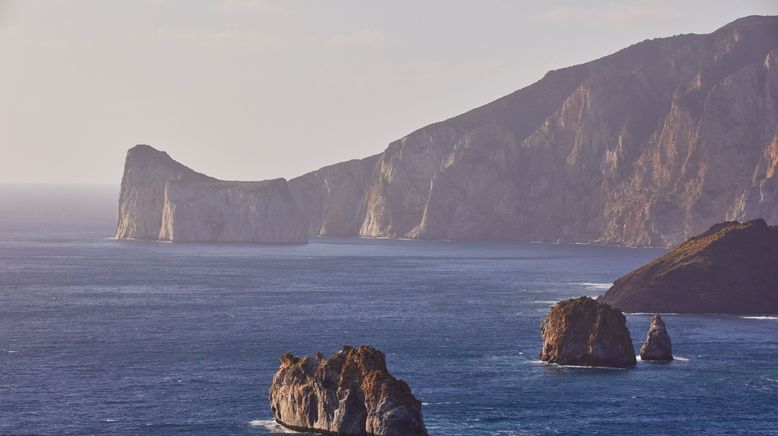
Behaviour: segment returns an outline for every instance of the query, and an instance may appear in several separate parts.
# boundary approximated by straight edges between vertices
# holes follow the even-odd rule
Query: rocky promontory
[[[290,354],[282,356],[280,366],[274,377],[269,393],[270,406],[276,421],[282,426],[298,431],[340,435],[426,436],[427,432],[423,422],[420,403],[413,395],[407,383],[392,376],[388,371],[383,353],[371,347],[362,345],[356,348],[344,346],[342,350],[327,358],[320,354],[298,358]]]
[[[646,361],[673,361],[672,350],[672,344],[664,322],[659,314],[654,314],[652,317],[650,327],[644,344],[641,348],[640,353],[641,360]]]
[[[168,154],[146,145],[139,145],[128,150],[120,193],[118,219],[116,235],[118,239],[143,239],[187,242],[306,243],[308,235],[308,223],[303,212],[294,201],[286,181],[282,179],[254,182],[241,182],[221,181],[197,172],[173,160]]]
[[[526,240],[599,243],[635,246],[674,246],[718,221],[763,218],[772,224],[778,221],[778,16],[750,16],[736,20],[709,34],[687,34],[642,41],[603,58],[552,71],[536,82],[476,109],[419,129],[389,144],[381,154],[328,166],[288,181],[290,192],[314,235],[472,240]],[[123,196],[118,237],[159,238],[165,183],[185,172],[197,180],[206,177],[165,162],[147,178],[131,177],[135,190]],[[251,217],[233,217],[211,224],[209,211],[208,232]],[[206,201],[230,214],[234,203],[220,198]],[[280,240],[299,240],[280,229]]]
[[[743,314],[778,314],[778,226],[769,227],[762,219],[745,222],[726,222],[714,225],[707,231],[689,240],[650,263],[616,280],[611,288],[598,300],[612,305],[628,312],[724,313]]]
[[[543,361],[564,365],[625,368],[636,364],[636,357],[629,331],[626,325],[626,318],[620,311],[606,304],[600,303],[588,297],[580,297],[559,302],[552,306],[541,327],[541,336],[544,342],[540,357]]]

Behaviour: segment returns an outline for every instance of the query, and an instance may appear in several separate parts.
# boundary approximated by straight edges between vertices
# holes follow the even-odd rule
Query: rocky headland
[[[628,312],[722,313],[743,314],[778,314],[778,227],[767,225],[764,220],[755,220],[747,222],[726,222],[714,225],[707,231],[690,239],[652,262],[616,280],[611,288],[598,300]]]
[[[563,365],[624,368],[634,366],[636,362],[636,356],[624,315],[617,309],[587,297],[581,297],[558,302],[552,307],[541,326],[541,336],[544,341],[540,356],[541,361]]]
[[[382,154],[329,166],[289,181],[288,189],[309,224],[308,231],[316,235],[476,240],[533,240],[601,243],[634,246],[674,246],[718,221],[763,218],[775,224],[778,218],[778,16],[747,16],[706,35],[688,34],[643,41],[600,59],[547,73],[541,80],[493,102],[450,119],[424,127],[390,144]],[[123,193],[117,237],[158,238],[166,178],[157,176],[144,181],[135,177],[129,189],[146,190],[150,193]],[[233,208],[232,201],[212,200],[200,202]],[[148,210],[139,218],[132,208]],[[183,170],[171,164],[173,174]]]
[[[116,237],[120,239],[145,239],[184,242],[245,242],[268,243],[306,243],[308,236],[308,221],[292,196],[286,181],[282,179],[254,182],[241,182],[221,181],[197,172],[175,161],[167,154],[146,145],[138,145],[128,151],[121,187]]]
[[[671,341],[664,322],[659,314],[653,314],[648,332],[644,343],[640,351],[641,360],[646,361],[673,361]]]
[[[298,358],[288,353],[282,357],[280,366],[273,379],[269,394],[270,406],[276,421],[285,427],[298,431],[340,435],[427,436],[421,412],[421,404],[413,395],[407,383],[392,376],[388,371],[383,353],[371,347],[362,345],[356,348],[344,346],[342,350],[327,358],[319,354]]]

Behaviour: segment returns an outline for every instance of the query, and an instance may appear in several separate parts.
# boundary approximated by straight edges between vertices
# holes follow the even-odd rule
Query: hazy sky
[[[174,0],[80,1],[0,0],[0,182],[119,183],[126,149],[137,143],[151,143],[192,168],[220,178],[254,180],[277,177],[293,177],[322,166],[383,151],[387,144],[427,124],[459,114],[534,82],[548,70],[591,60],[647,38],[686,33],[707,33],[743,15],[778,14],[778,0],[673,1],[505,1],[501,0],[369,1]]]

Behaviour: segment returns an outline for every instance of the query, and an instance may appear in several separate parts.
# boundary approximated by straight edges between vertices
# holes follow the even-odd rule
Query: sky
[[[381,152],[390,143],[427,124],[446,119],[529,85],[550,70],[593,60],[645,39],[687,33],[708,33],[737,18],[748,15],[778,15],[778,0],[647,0],[623,1],[390,0],[210,0],[0,0],[0,183],[72,183],[119,184],[126,150],[139,142],[151,145],[198,171],[227,180],[258,180],[280,177],[291,178],[326,165]]]

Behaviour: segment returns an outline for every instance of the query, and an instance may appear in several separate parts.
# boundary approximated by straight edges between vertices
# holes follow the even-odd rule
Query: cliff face
[[[756,314],[778,314],[778,227],[769,227],[762,219],[745,223],[729,222],[715,225],[706,232],[690,239],[678,247],[652,262],[618,279],[614,284],[599,300],[629,312],[725,313]]]
[[[307,241],[308,223],[304,213],[297,206],[284,179],[259,182],[230,182],[220,181],[196,172],[176,162],[165,153],[146,145],[138,145],[128,151],[120,193],[118,221],[116,237],[120,239],[130,238],[190,242],[200,241],[217,242],[303,243]]]
[[[427,436],[421,413],[421,403],[413,396],[409,387],[404,381],[396,379],[387,371],[384,354],[368,346],[346,347],[326,360],[320,353],[300,359],[288,354],[281,358],[281,364],[273,379],[269,394],[270,405],[276,421],[283,426],[299,431],[311,431],[329,434],[356,435],[413,436]]]
[[[674,245],[718,221],[759,217],[778,223],[778,181],[775,170],[778,163],[778,17],[744,17],[708,35],[685,35],[645,41],[596,61],[551,72],[536,83],[478,109],[419,130],[395,142],[378,156],[328,167],[291,181],[293,196],[306,211],[314,234],[405,237],[414,238],[549,240],[659,246]]]
[[[358,235],[365,212],[365,198],[368,187],[367,181],[374,168],[379,156],[375,155],[364,159],[347,161],[320,169],[289,181],[289,187],[297,203],[304,211],[309,220],[309,230],[311,234],[326,236],[353,236]]]
[[[395,142],[379,155],[329,166],[289,181],[288,190],[309,223],[309,233],[318,235],[450,239],[536,240],[604,243],[637,246],[673,246],[719,221],[763,218],[772,223],[778,222],[778,17],[743,17],[708,35],[684,35],[645,41],[589,63],[550,72],[536,83],[470,112],[423,128]],[[166,158],[146,167],[129,163],[150,153],[130,154],[123,184],[117,237],[158,238],[167,181],[174,180],[214,181]],[[226,207],[226,197],[209,188],[209,200],[199,203]],[[221,224],[200,223],[210,235]],[[168,229],[163,236],[182,234]],[[246,222],[238,217],[225,222]]]

